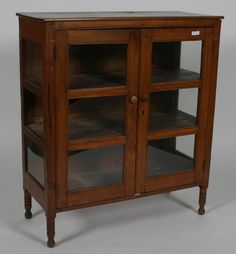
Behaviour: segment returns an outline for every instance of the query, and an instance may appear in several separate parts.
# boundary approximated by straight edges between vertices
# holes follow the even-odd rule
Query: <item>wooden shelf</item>
[[[41,97],[42,95],[42,91],[41,87],[34,82],[29,81],[31,80],[23,79],[22,82],[24,88],[32,93],[37,96]]]
[[[36,124],[32,123],[34,124],[30,124],[24,127],[23,132],[24,130],[24,135],[36,144],[41,148],[43,147],[43,124],[41,123]]]
[[[151,113],[149,116],[149,132],[167,130],[172,129],[170,130],[176,129],[196,126],[196,117],[179,110],[173,110],[175,111],[165,112],[155,111],[151,111]]]
[[[35,152],[35,147],[28,147],[27,151],[27,155],[28,161],[27,159],[28,167],[28,171],[37,182],[43,187],[44,185],[44,160],[42,156],[42,154],[37,153],[37,149]]]
[[[117,97],[105,97],[89,99],[81,99],[72,101],[69,107],[69,122],[68,137],[71,141],[71,139],[77,139],[102,137],[113,136],[122,136],[125,131],[124,121],[125,113],[125,96],[119,96]]]
[[[124,72],[112,72],[110,73],[99,74],[93,73],[86,74],[72,75],[69,79],[69,89],[74,89],[93,88],[114,87],[119,86],[125,86],[126,80],[126,76]]]
[[[182,157],[178,151],[170,152],[159,149],[152,146],[148,146],[148,163],[147,168],[148,172],[148,176],[156,176],[174,173],[189,171],[194,169],[194,160],[186,157],[188,156],[182,155]]]
[[[73,115],[73,118],[70,118],[68,129],[68,136],[69,140],[89,138],[90,139],[98,137],[117,136],[122,136],[124,133],[124,125],[121,116],[115,115],[111,113],[102,114],[101,118],[95,111],[94,117],[90,117],[86,119],[80,119],[79,114]],[[33,123],[26,126],[31,130],[38,136],[43,139],[43,123]]]
[[[96,187],[102,187],[114,184],[122,184],[123,180],[123,146],[112,146],[104,149],[100,149],[95,152],[93,149],[83,150],[79,151],[71,156],[69,165],[68,188],[71,191],[77,189]],[[172,153],[150,146],[148,148],[148,169],[147,176],[154,176],[189,171],[194,169],[193,159],[182,156],[176,151],[176,154]],[[91,156],[94,160],[90,161]]]
[[[100,74],[92,73],[76,75],[72,75],[69,80],[69,89],[74,89],[97,88],[111,87],[122,86],[126,86],[126,74],[123,72],[113,72],[109,73]],[[158,83],[163,84],[167,82],[190,81],[194,80],[196,81],[200,80],[200,74],[196,72],[191,71],[184,69],[178,69],[170,70],[162,69],[158,69],[152,72],[152,83]]]
[[[164,83],[173,81],[174,82],[178,81],[195,80],[200,80],[200,75],[199,73],[179,68],[181,69],[177,69],[171,70],[161,69],[153,70],[152,76],[151,81],[152,79],[152,83],[159,83],[164,85]]]
[[[115,145],[99,149],[95,149],[81,150],[74,154],[69,156],[68,169],[68,189],[71,190],[83,188],[101,187],[113,184],[123,184],[123,163],[124,149],[124,145]],[[93,158],[93,160],[90,159]]]
[[[35,135],[43,141],[44,136],[43,123],[44,122],[39,121],[41,122],[32,123],[26,126],[28,127],[24,128],[32,131],[31,132],[35,133],[33,134]]]
[[[92,114],[89,114],[86,118],[86,115],[82,117],[81,113],[74,113],[69,116],[68,138],[70,140],[87,138],[92,139],[99,137],[121,136],[124,135],[124,112],[122,109],[118,110],[111,107],[109,109],[102,111],[94,109]],[[179,130],[177,129],[196,127],[196,117],[181,111],[177,110],[166,113],[157,111],[151,114],[149,118],[149,133],[157,131],[160,135],[162,131],[173,130]],[[27,127],[30,129],[42,139],[43,139],[43,122],[39,122],[30,124]]]
[[[68,95],[67,95],[69,100],[73,99],[84,98],[93,98],[97,97],[114,96],[127,95],[128,91],[128,88],[125,86],[117,86],[115,87],[111,87],[95,88],[91,88],[75,89],[71,89],[68,91]]]

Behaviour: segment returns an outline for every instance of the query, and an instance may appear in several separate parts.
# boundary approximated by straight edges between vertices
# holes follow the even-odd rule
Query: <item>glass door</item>
[[[140,193],[179,187],[180,186],[196,185],[201,180],[204,160],[204,141],[206,126],[210,80],[210,63],[212,47],[211,28],[172,28],[170,29],[164,29],[142,30],[141,39],[141,61],[139,89],[139,108],[137,156],[136,194]]]
[[[131,30],[127,31],[121,30],[83,30],[81,31],[62,31],[57,33],[57,65],[56,69],[57,75],[57,120],[58,163],[58,185],[59,195],[58,206],[72,206],[115,199],[130,195],[134,192],[136,132],[138,84],[138,58],[139,40],[136,32]]]

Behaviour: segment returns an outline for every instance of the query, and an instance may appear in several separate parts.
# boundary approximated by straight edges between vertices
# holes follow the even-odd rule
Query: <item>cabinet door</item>
[[[139,33],[131,30],[74,30],[56,32],[56,80],[57,114],[56,118],[57,128],[57,174],[58,194],[57,207],[82,205],[90,203],[98,203],[134,194],[135,166],[136,131],[137,112],[139,45]]]
[[[201,183],[204,159],[204,153],[208,104],[211,77],[210,74],[212,51],[212,28],[164,28],[158,29],[142,30],[141,37],[141,60],[139,87],[138,131],[137,148],[137,157],[136,194],[141,193],[162,190],[174,189],[179,187],[196,185]]]

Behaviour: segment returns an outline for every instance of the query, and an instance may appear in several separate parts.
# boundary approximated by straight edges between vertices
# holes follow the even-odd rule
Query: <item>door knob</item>
[[[133,104],[136,104],[138,100],[137,96],[133,96],[130,98],[130,102]]]
[[[141,101],[144,102],[148,100],[149,100],[149,96],[147,95],[145,95],[141,97]]]

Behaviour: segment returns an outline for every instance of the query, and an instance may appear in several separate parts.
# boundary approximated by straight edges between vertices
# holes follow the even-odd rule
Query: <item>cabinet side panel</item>
[[[19,20],[20,28],[20,36],[23,38],[33,42],[42,42],[44,33],[43,23],[38,21],[29,20],[29,19],[20,18]]]
[[[22,40],[22,36],[21,36],[23,28],[21,27],[23,26],[20,19],[19,20],[19,48],[20,66],[20,88],[21,106],[21,129],[22,135],[21,133],[22,145],[22,166],[23,172],[22,170],[23,176],[23,187],[25,190],[25,175],[24,173],[27,167],[26,162],[26,146],[24,137],[24,133],[23,128],[25,124],[25,119],[24,106],[25,102],[23,84],[22,80],[24,71],[23,56],[23,49]]]
[[[34,133],[29,130],[28,126],[27,126],[32,119],[33,113],[33,107],[31,103],[36,103],[32,98],[33,95],[37,101],[43,97],[42,92],[36,96],[36,92],[35,95],[30,88],[32,88],[32,84],[28,87],[26,86],[25,77],[25,71],[27,67],[26,58],[26,52],[25,43],[31,42],[39,44],[43,44],[42,29],[42,23],[34,21],[30,21],[20,18],[19,21],[19,36],[20,58],[20,79],[21,107],[21,116],[22,138],[22,156],[23,178],[23,189],[28,191],[43,208],[45,208],[44,189],[37,179],[34,177],[32,177],[32,172],[30,172],[29,167],[33,167],[38,170],[43,170],[44,165],[42,165],[42,168],[37,168],[38,164],[36,165],[32,164],[32,162],[35,163],[35,160],[29,156],[29,141],[33,144],[39,144],[43,143],[41,138]],[[42,57],[41,52],[38,52],[38,56]],[[32,96],[26,96],[28,92]],[[37,89],[41,92],[41,88]],[[32,145],[30,147],[32,150]]]

